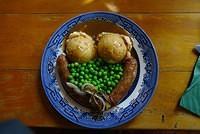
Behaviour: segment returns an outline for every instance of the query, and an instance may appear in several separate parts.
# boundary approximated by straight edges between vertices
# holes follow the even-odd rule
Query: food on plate
[[[80,88],[85,84],[88,83],[93,84],[96,88],[97,91],[101,92],[108,93],[108,94],[112,92],[113,87],[115,87],[121,78],[121,77],[123,74],[123,66],[120,64],[109,64],[103,61],[102,59],[98,58],[90,61],[86,63],[80,63],[76,62],[68,64],[68,67],[71,73],[68,77],[70,82],[76,85]]]
[[[77,102],[83,105],[84,106],[91,108],[92,108],[91,104],[88,100],[90,99],[91,95],[89,93],[81,91],[80,88],[78,88],[75,84],[68,82],[70,80],[70,76],[69,69],[67,68],[69,64],[67,60],[65,55],[63,54],[62,54],[58,56],[56,64],[57,64],[57,70],[60,77],[60,80],[64,88],[67,92],[70,97]],[[96,107],[93,108],[96,109]]]
[[[92,111],[101,112],[105,111],[117,105],[127,94],[132,84],[135,79],[137,71],[137,61],[135,57],[131,55],[132,43],[131,38],[127,36],[115,33],[101,33],[93,40],[90,36],[85,33],[81,32],[72,32],[69,36],[65,44],[66,51],[62,54],[58,56],[56,64],[57,64],[57,71],[60,77],[60,80],[64,88],[68,94],[73,100],[82,105],[92,110]],[[75,51],[80,44],[86,46],[90,46],[86,50],[79,54],[75,55],[73,51]],[[96,54],[96,49],[98,50],[98,54]],[[84,40],[87,38],[87,41]]]
[[[123,98],[126,93],[127,95],[127,92],[132,84],[132,83],[135,79],[137,71],[137,62],[135,58],[131,56],[131,54],[132,53],[128,52],[123,63],[124,68],[123,75],[121,79],[113,91],[109,96],[110,102],[113,105],[117,105],[118,102]]]
[[[96,55],[96,51],[94,43],[95,43],[93,39],[90,36],[83,32],[74,32],[72,33],[71,33],[65,43],[66,43],[65,52],[66,50],[67,57],[68,57],[70,61],[84,62],[87,62],[93,59]]]
[[[98,37],[98,42],[97,49],[99,57],[100,57],[106,61],[106,62],[111,63],[118,63],[122,61],[126,55],[129,48],[131,44],[130,38],[124,35],[121,35],[116,33],[112,33],[102,32]]]

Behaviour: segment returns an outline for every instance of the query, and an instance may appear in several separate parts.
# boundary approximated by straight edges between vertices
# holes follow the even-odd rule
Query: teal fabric
[[[180,102],[180,106],[186,109],[199,116],[200,116],[200,57],[199,57],[196,63],[193,75],[193,77],[192,81],[190,85],[186,90],[184,94],[181,98]]]

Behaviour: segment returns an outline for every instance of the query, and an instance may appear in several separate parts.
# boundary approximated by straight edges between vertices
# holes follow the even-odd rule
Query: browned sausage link
[[[67,93],[73,100],[82,105],[88,107],[92,106],[91,105],[89,102],[89,97],[91,96],[87,95],[83,95],[85,96],[78,94],[77,91],[76,93],[74,89],[69,87],[66,83],[69,75],[70,73],[67,67],[68,63],[67,59],[66,59],[65,55],[61,54],[57,59],[57,60],[56,64],[58,73],[60,78],[60,80],[62,84],[62,85]]]
[[[58,73],[62,83],[63,81],[65,83],[66,82],[69,75],[70,74],[68,68],[67,69],[68,62],[65,56],[65,55],[62,54],[58,56],[56,66],[57,64]]]
[[[127,94],[129,89],[130,89],[131,86],[133,81],[135,80],[137,69],[137,63],[136,59],[131,56],[130,56],[125,60],[124,67],[124,72],[122,77],[118,84],[111,94],[109,96],[111,103],[112,106],[117,105],[118,102]]]

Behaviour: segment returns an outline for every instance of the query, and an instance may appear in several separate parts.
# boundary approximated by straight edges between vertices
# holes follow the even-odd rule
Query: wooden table
[[[55,1],[43,0],[36,0],[32,1],[22,0],[15,1],[11,0],[4,1],[0,0],[0,90],[0,121],[16,118],[20,120],[29,126],[78,128],[66,120],[56,113],[49,103],[41,85],[40,74],[40,63],[43,50],[50,36],[58,26],[70,18],[84,12],[102,10],[118,12],[132,19],[144,29],[153,41],[158,54],[160,69],[160,74],[157,88],[155,94],[150,102],[143,112],[137,117],[128,123],[118,128],[161,129],[200,129],[200,118],[197,117],[182,109],[178,105],[179,99],[188,85],[197,56],[192,50],[196,44],[200,42],[200,0],[164,0],[160,1],[154,0],[113,0],[59,0]]]

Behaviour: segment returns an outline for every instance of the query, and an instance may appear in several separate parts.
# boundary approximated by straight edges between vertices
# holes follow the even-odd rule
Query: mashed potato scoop
[[[70,61],[74,61],[82,63],[85,62],[87,62],[93,59],[96,55],[95,42],[92,38],[92,37],[83,32],[75,32],[71,33],[65,43],[65,49],[67,56]]]
[[[111,33],[103,32],[102,33],[98,35],[98,42],[97,49],[99,58],[100,57],[104,60],[109,63],[118,63],[122,61],[126,55],[128,50],[129,51],[130,51],[132,46],[131,39],[127,36],[115,33]]]

